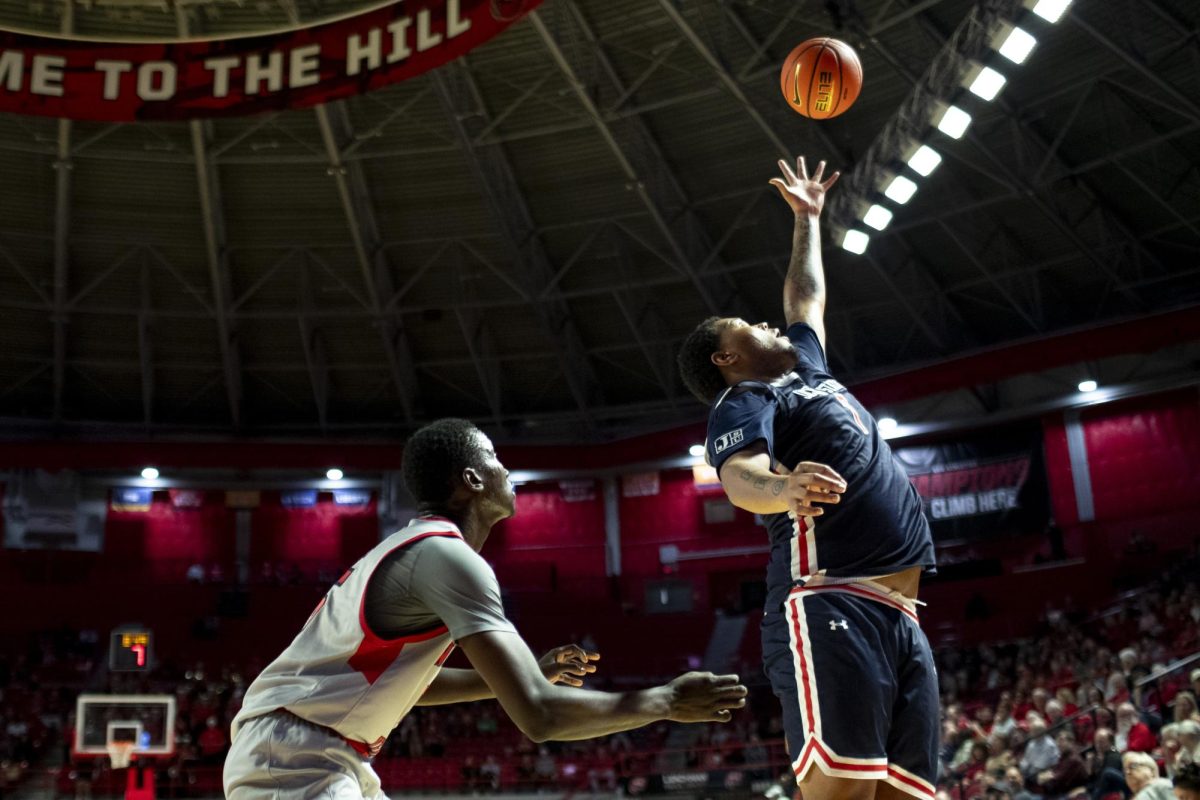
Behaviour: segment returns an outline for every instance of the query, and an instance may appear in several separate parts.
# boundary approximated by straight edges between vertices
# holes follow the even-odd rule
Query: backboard
[[[171,755],[175,748],[175,727],[176,703],[173,695],[123,695],[83,694],[78,697],[76,711],[76,726],[73,750],[76,755],[108,756],[110,743],[128,741],[135,742],[134,755]]]

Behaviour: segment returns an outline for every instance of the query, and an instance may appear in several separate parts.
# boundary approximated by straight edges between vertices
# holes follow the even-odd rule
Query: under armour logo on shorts
[[[844,619],[838,621],[830,620],[829,625],[831,631],[835,631],[840,627],[844,630],[848,630],[848,622]]]

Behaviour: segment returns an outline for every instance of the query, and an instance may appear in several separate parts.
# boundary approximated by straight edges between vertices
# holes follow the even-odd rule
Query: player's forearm
[[[821,254],[819,216],[809,213],[796,214],[793,238],[793,248],[784,286],[784,298],[785,314],[789,324],[804,319],[806,309],[814,306],[824,309],[826,290]]]
[[[770,514],[787,512],[789,508],[784,495],[786,480],[761,464],[750,460],[727,464],[720,473],[722,485],[731,503],[737,507],[755,514]]]
[[[670,708],[670,690],[663,686],[634,692],[613,693],[574,689],[548,685],[536,704],[538,719],[525,722],[521,727],[532,738],[538,741],[555,740],[562,741],[588,739],[637,728],[666,719]]]
[[[417,706],[431,706],[491,699],[496,696],[485,681],[474,669],[453,669],[443,668],[437,677],[417,702]]]

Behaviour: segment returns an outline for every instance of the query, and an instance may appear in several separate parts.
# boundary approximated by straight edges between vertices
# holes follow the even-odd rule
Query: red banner
[[[408,79],[449,62],[499,34],[540,4],[542,0],[395,0],[383,6],[312,27],[242,37],[160,43],[91,41],[0,31],[0,111],[113,122],[245,115],[328,102]]]

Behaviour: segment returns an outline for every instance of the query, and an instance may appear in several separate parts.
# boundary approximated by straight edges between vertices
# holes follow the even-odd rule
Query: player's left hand
[[[840,176],[840,172],[835,171],[828,179],[823,181],[826,162],[821,160],[811,178],[808,174],[804,156],[797,158],[797,170],[793,171],[790,164],[783,159],[778,162],[784,177],[770,179],[770,184],[776,187],[795,215],[819,215],[822,211],[826,192],[834,185]]]
[[[600,654],[586,651],[578,645],[572,644],[554,648],[545,654],[538,662],[543,674],[550,683],[562,683],[566,685],[578,687],[583,685],[583,678],[595,672],[597,668],[592,662],[599,660]]]

